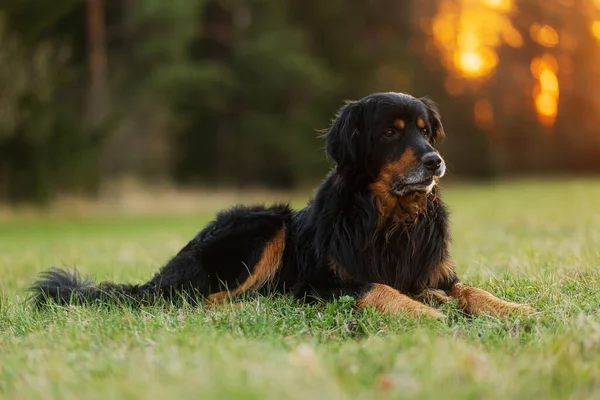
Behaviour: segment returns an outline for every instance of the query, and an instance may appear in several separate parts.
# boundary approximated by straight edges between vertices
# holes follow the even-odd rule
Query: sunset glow
[[[540,74],[540,78],[539,78],[542,90],[546,92],[553,93],[558,93],[558,80],[556,76],[553,71],[549,70],[545,70]]]
[[[600,22],[599,20],[592,22],[592,32],[595,37],[600,40]]]
[[[548,24],[541,22],[533,22],[523,33],[530,37],[524,39],[522,33],[512,24],[511,17],[517,11],[514,0],[443,0],[431,22],[431,28],[433,43],[439,52],[441,61],[449,74],[445,82],[446,91],[454,96],[458,96],[486,81],[494,72],[499,62],[498,49],[502,46],[517,48],[523,46],[525,40],[531,40],[542,48],[555,49],[563,43],[566,49],[573,44],[573,37]],[[559,63],[553,54],[546,53],[531,60],[530,70],[535,82],[531,91],[531,98],[540,123],[549,127],[554,124],[558,111],[560,84],[558,76]],[[493,127],[494,119],[494,109],[489,100],[480,99],[474,104],[473,117],[478,126],[487,129]],[[600,40],[600,19],[590,23],[593,35]],[[570,63],[561,58],[561,63],[567,72]],[[594,0],[594,4],[600,9],[600,0]],[[561,32],[565,35],[561,39]]]
[[[542,93],[537,96],[535,100],[536,107],[539,113],[543,119],[548,118],[554,118],[557,112],[557,103],[554,97],[547,93]]]
[[[482,74],[485,66],[484,61],[482,55],[474,51],[467,51],[457,55],[457,67],[461,69],[464,73],[469,75],[476,76]]]
[[[554,124],[558,110],[559,92],[559,82],[557,77],[558,67],[558,62],[551,54],[546,54],[541,57],[534,58],[531,63],[530,68],[532,74],[538,81],[533,90],[534,105],[537,112],[539,121],[544,125],[549,126]]]
[[[530,65],[530,69],[533,77],[539,79],[543,71],[548,70],[553,71],[551,72],[558,73],[558,62],[555,57],[549,54],[545,54],[542,56],[533,58]]]
[[[493,72],[498,63],[496,48],[503,44],[516,48],[523,45],[523,39],[520,33],[515,29],[510,20],[509,13],[514,9],[513,0],[483,0],[479,2],[474,2],[470,0],[446,0],[441,3],[438,12],[432,20],[432,30],[436,47],[442,52],[442,61],[447,69],[457,76],[471,79],[478,78],[485,78]]]
[[[510,0],[483,0],[483,3],[491,7],[493,7],[499,10],[506,11],[510,11],[512,6],[512,1]]]
[[[557,32],[552,26],[546,25],[533,24],[530,28],[529,32],[532,39],[539,44],[545,47],[551,48],[556,46],[559,42],[559,36]]]

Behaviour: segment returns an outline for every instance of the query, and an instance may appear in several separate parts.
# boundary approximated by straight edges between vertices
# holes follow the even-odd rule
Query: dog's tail
[[[110,282],[103,282],[96,284],[89,278],[81,276],[77,270],[69,271],[52,267],[50,270],[40,273],[39,279],[30,286],[29,291],[31,295],[29,299],[35,306],[41,307],[49,303],[80,305],[101,302],[118,302],[132,304],[149,303],[154,297],[154,288],[149,284],[140,285],[118,284]]]

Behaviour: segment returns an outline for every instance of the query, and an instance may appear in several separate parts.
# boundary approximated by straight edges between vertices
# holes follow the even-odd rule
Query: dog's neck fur
[[[332,181],[338,189],[349,194],[342,193],[339,200],[352,202],[352,198],[355,193],[365,193],[373,202],[375,209],[378,213],[376,226],[376,230],[404,230],[414,224],[422,215],[426,214],[429,206],[430,200],[435,200],[438,196],[438,191],[437,182],[429,193],[423,193],[415,192],[400,196],[394,194],[390,192],[390,188],[384,183],[380,181],[373,181],[364,176],[357,176],[352,179],[346,174],[342,174],[334,168],[330,173],[326,179]]]
[[[406,226],[414,224],[418,218],[426,212],[428,199],[431,196],[435,196],[433,191],[427,194],[414,192],[403,196],[397,196],[390,193],[383,196],[378,193],[373,193],[373,199],[379,212],[378,227],[383,228],[390,226],[402,225]]]
[[[400,196],[391,193],[387,182],[380,180],[373,181],[364,175],[358,175],[352,178],[345,174],[340,173],[337,169],[333,169],[329,175],[338,187],[348,189],[352,192],[357,193],[368,191],[378,212],[378,216],[377,229],[384,229],[401,226],[407,227],[415,223],[419,217],[427,212],[428,200],[437,198],[437,183],[429,193],[423,193],[415,192]]]

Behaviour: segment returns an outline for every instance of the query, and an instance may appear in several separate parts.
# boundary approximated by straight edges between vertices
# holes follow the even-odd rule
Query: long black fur
[[[200,299],[214,293],[235,288],[248,278],[259,261],[265,245],[283,229],[285,233],[285,248],[280,269],[267,286],[276,292],[291,293],[300,298],[326,298],[346,294],[358,297],[376,283],[387,284],[406,294],[416,295],[426,288],[428,277],[448,256],[449,231],[446,211],[436,186],[425,200],[425,207],[415,220],[410,222],[383,221],[370,185],[377,180],[385,164],[398,159],[409,150],[419,157],[432,149],[436,140],[444,134],[438,110],[430,100],[394,93],[376,93],[343,107],[327,134],[327,152],[336,164],[321,184],[313,200],[303,209],[295,211],[285,205],[245,207],[238,206],[220,213],[149,281],[141,285],[122,285],[105,282],[97,285],[75,273],[57,269],[44,272],[31,288],[33,302],[40,306],[48,301],[77,304],[116,299],[146,302],[154,298],[178,295]],[[381,135],[399,117],[407,121],[407,127],[391,139]],[[437,284],[436,288],[445,290],[459,279],[452,273]],[[426,116],[427,132],[417,129],[414,122],[417,116]]]

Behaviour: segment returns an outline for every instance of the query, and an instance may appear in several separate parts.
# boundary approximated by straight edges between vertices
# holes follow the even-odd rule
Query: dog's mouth
[[[392,194],[399,196],[404,196],[410,194],[416,193],[423,194],[429,194],[437,183],[437,181],[434,176],[428,178],[421,181],[415,182],[395,182],[392,186],[391,190]]]

